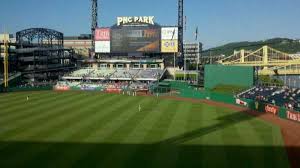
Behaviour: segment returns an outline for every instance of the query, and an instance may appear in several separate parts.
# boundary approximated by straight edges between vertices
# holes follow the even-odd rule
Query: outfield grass
[[[219,85],[217,86],[213,89],[212,90],[213,92],[229,95],[234,95],[238,93],[242,93],[241,92],[246,90],[250,88],[240,86],[228,85]]]
[[[201,104],[148,97],[132,97],[120,95],[112,95],[89,92],[68,92],[62,93],[46,91],[42,92],[0,94],[0,168],[13,167],[102,167],[106,168],[115,167],[137,167],[141,168],[148,167],[235,167],[288,167],[288,160],[284,149],[281,135],[278,127],[242,113],[228,109]],[[30,95],[30,100],[26,101],[26,95]],[[138,109],[140,103],[142,108],[140,113]]]

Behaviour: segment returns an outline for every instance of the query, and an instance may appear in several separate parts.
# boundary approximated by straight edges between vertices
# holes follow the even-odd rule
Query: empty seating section
[[[132,69],[128,70],[122,69],[80,69],[73,72],[68,75],[65,75],[64,79],[68,78],[72,78],[76,77],[83,78],[87,78],[98,79],[96,78],[103,79],[122,80],[132,80],[132,79],[136,80],[140,79],[147,80],[156,80],[162,76],[164,71],[160,69],[149,69],[145,70],[139,69]]]
[[[128,72],[130,71],[125,70],[121,70],[120,69],[116,70],[112,75],[111,78],[113,79],[117,78],[118,79],[130,79],[128,80],[132,79],[132,75]]]
[[[159,79],[163,76],[164,70],[158,69],[128,69],[130,70],[122,69],[107,69],[103,68],[99,69],[89,69],[80,69],[73,72],[63,77],[64,81],[58,82],[56,86],[59,89],[72,89],[79,90],[77,89],[84,90],[100,90],[110,92],[117,92],[130,90],[141,91],[148,91],[151,84]]]
[[[157,69],[153,70],[153,69],[149,70],[143,70],[138,73],[138,78],[153,78],[155,79],[160,78],[161,74],[162,76],[163,70]]]
[[[114,72],[115,74],[115,70],[106,69],[103,69],[99,70],[95,70],[91,72],[93,73],[90,73],[90,77],[93,78],[109,78]]]
[[[75,77],[83,77],[87,76],[93,71],[95,70],[89,69],[79,69],[81,70],[77,70],[66,76]]]

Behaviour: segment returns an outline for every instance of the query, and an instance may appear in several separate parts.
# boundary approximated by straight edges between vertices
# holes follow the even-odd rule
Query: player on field
[[[140,113],[141,111],[141,105],[139,103],[139,109],[138,107]]]

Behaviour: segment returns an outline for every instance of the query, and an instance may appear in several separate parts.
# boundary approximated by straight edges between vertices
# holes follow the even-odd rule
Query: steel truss
[[[23,30],[16,33],[16,50],[15,50],[18,63],[17,62],[18,71],[22,72],[25,78],[35,81],[55,80],[61,75],[71,69],[75,67],[74,53],[72,50],[64,49],[63,42],[64,37],[62,33],[51,29],[39,28],[32,28],[30,29]]]

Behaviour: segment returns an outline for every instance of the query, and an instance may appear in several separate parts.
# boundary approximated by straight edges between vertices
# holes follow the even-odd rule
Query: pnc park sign
[[[132,16],[130,17],[117,17],[117,24],[118,26],[123,25],[127,25],[127,24],[131,25],[146,24],[154,25],[154,16]]]

